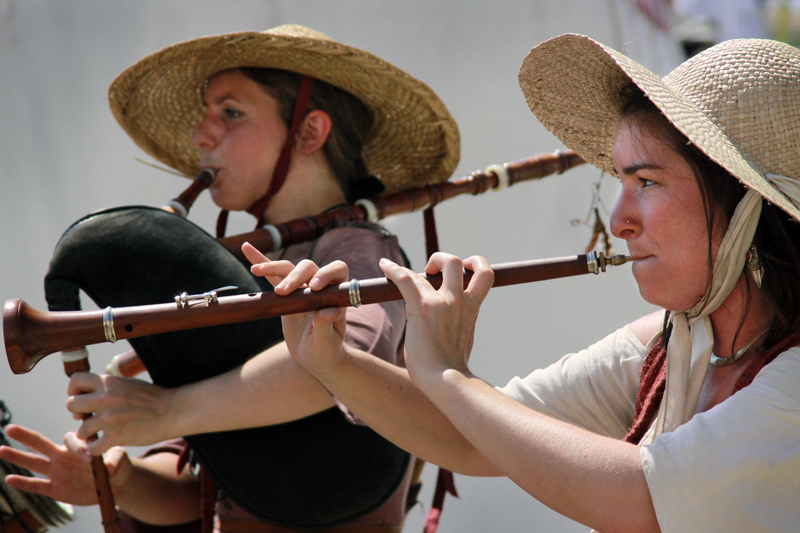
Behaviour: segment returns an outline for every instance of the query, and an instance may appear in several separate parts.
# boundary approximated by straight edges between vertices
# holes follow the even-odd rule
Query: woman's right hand
[[[326,308],[318,311],[282,316],[284,339],[291,355],[299,364],[315,375],[325,374],[337,366],[346,356],[343,342],[346,329],[346,308]],[[309,288],[314,291],[349,280],[348,266],[343,261],[335,261],[321,268],[309,260],[302,261],[295,266],[287,261],[271,261],[247,242],[242,248],[244,254],[253,265],[250,269],[254,275],[265,277],[274,287],[275,294],[287,295],[298,289]]]
[[[424,390],[421,381],[430,379],[441,384],[439,377],[449,368],[470,376],[468,363],[474,339],[474,330],[480,306],[494,283],[494,273],[484,257],[473,256],[463,261],[455,256],[439,252],[432,255],[425,268],[426,275],[442,274],[442,286],[437,290],[423,277],[386,259],[381,260],[380,266],[387,278],[397,285],[405,301],[408,320],[405,343],[406,365],[413,381]],[[474,272],[468,286],[464,288],[464,268]]]
[[[0,447],[0,458],[18,466],[39,474],[45,477],[29,477],[11,474],[6,477],[6,483],[17,489],[46,496],[58,501],[79,506],[94,505],[98,503],[97,494],[89,455],[83,442],[72,431],[64,436],[64,445],[58,445],[40,433],[21,426],[11,424],[6,427],[6,434],[32,451],[23,451],[7,446]],[[132,467],[127,451],[120,447],[113,447],[104,456],[104,461],[108,470],[113,494],[117,495],[131,477]]]

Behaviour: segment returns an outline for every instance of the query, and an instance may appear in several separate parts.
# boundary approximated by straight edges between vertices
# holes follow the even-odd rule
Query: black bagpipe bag
[[[186,436],[186,440],[219,488],[238,505],[262,520],[285,527],[306,530],[322,529],[348,523],[379,508],[399,488],[411,457],[366,427],[350,424],[336,407],[300,420],[268,427]],[[272,290],[268,282],[249,273],[250,268],[207,233],[190,221],[157,208],[137,206],[107,209],[82,218],[66,230],[57,245],[45,279],[45,293],[50,311],[81,310],[79,289],[84,291],[100,308],[131,306],[170,302],[180,293],[199,294],[232,284],[239,289],[219,295],[242,294]],[[129,340],[146,367],[153,382],[164,387],[175,387],[212,377],[242,365],[245,361],[283,339],[279,317],[148,336]],[[258,405],[241,405],[242,409],[257,409]]]

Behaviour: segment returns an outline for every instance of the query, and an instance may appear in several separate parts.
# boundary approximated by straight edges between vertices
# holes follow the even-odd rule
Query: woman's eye
[[[645,178],[640,178],[639,180],[642,185],[642,188],[646,188],[650,186],[655,184],[656,182],[653,181]]]
[[[242,114],[241,112],[235,109],[231,108],[225,108],[224,111],[226,118],[230,119],[234,119],[239,118]]]

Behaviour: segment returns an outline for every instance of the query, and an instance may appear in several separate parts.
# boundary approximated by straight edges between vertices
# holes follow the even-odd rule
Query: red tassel
[[[459,496],[455,487],[453,472],[440,467],[439,469],[432,507],[427,516],[424,528],[423,533],[434,533],[437,531],[443,507],[445,496],[447,492],[458,498]]]

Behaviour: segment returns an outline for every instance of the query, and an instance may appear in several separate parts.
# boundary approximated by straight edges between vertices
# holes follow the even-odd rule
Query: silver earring
[[[751,245],[746,254],[746,261],[745,263],[746,267],[751,273],[758,288],[761,288],[764,272],[763,264],[754,244]]]

